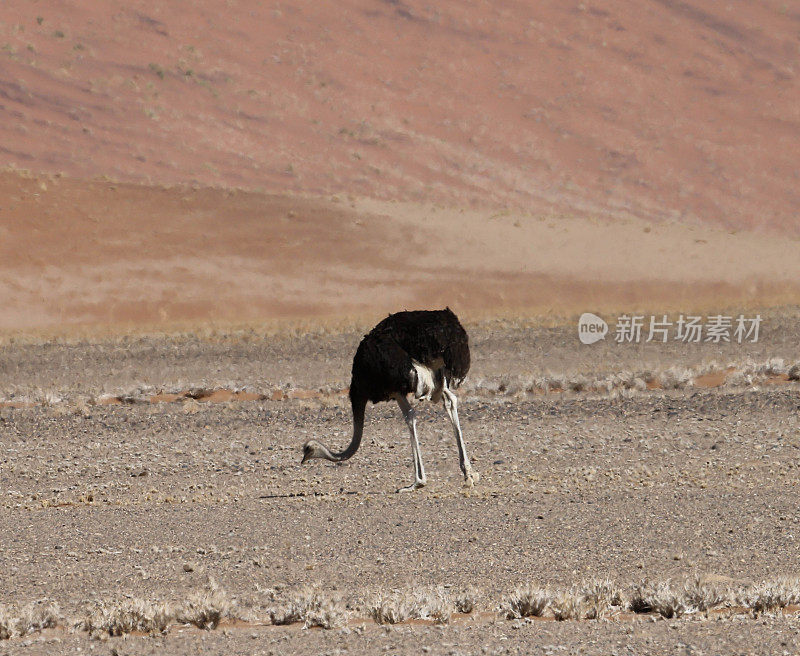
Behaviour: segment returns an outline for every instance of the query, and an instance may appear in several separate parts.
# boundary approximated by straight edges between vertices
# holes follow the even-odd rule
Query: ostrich
[[[408,398],[411,393],[416,400],[442,400],[453,427],[458,449],[460,467],[467,486],[472,487],[478,476],[473,470],[466,451],[457,413],[457,398],[452,389],[457,388],[466,376],[470,365],[470,356],[467,333],[449,307],[443,310],[429,311],[405,311],[390,315],[379,323],[362,339],[354,357],[349,395],[352,409],[354,427],[351,442],[343,452],[332,452],[317,440],[310,440],[304,444],[302,463],[315,458],[339,462],[349,459],[359,448],[362,439],[366,403],[394,400],[398,403],[410,432],[414,470],[414,483],[397,492],[412,491],[424,486],[426,479],[417,436],[415,412]]]

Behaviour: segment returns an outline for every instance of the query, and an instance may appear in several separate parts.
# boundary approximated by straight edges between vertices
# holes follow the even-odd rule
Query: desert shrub
[[[278,603],[270,609],[269,614],[273,624],[282,625],[302,622],[305,628],[316,626],[327,629],[344,626],[347,620],[347,611],[338,599],[324,594],[314,589],[304,588],[284,601]]]
[[[507,618],[511,619],[527,617],[539,617],[543,615],[549,606],[551,601],[552,596],[549,590],[533,584],[528,584],[519,587],[510,595],[503,605],[503,610]]]

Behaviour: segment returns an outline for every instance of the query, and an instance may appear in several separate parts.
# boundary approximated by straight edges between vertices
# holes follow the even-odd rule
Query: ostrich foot
[[[465,475],[464,482],[464,487],[468,488],[472,488],[480,479],[479,473],[475,471],[470,469]]]
[[[419,480],[408,486],[402,487],[396,490],[396,493],[412,492],[425,486],[427,482],[423,480]]]

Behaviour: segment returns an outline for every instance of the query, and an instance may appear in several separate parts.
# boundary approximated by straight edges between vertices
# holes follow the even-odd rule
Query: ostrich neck
[[[344,451],[340,452],[332,452],[326,447],[322,445],[323,452],[326,459],[337,462],[346,460],[352,457],[359,448],[363,434],[366,400],[355,399],[352,401],[353,421],[353,435],[350,443]]]

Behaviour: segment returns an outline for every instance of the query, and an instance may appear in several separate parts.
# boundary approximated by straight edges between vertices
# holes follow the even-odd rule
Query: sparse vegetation
[[[347,613],[340,602],[336,597],[324,594],[317,590],[306,588],[284,600],[276,600],[274,605],[269,609],[269,616],[272,623],[278,625],[282,625],[302,622],[305,628],[318,627],[329,629],[343,626],[347,619]]]
[[[584,605],[582,597],[573,591],[564,591],[556,594],[550,601],[550,608],[555,619],[560,621],[584,619]]]
[[[14,605],[8,606],[0,603],[0,639],[7,639],[24,636],[46,628],[52,628],[60,622],[60,612],[58,604],[46,599],[30,603],[20,608]]]
[[[749,609],[756,615],[767,612],[774,612],[792,605],[800,605],[800,577],[788,577],[770,581],[763,581],[748,587],[742,588],[736,591],[735,598],[737,603]]]
[[[177,622],[191,624],[202,629],[215,629],[223,619],[234,616],[235,610],[235,605],[222,588],[212,579],[204,591],[191,595],[181,604],[176,608],[175,617]]]
[[[303,624],[304,628],[316,627],[332,629],[346,626],[350,615],[340,596],[309,588],[279,593],[272,589],[262,591],[263,601],[251,605],[254,610],[239,605],[212,579],[204,589],[178,601],[150,600],[134,597],[93,601],[87,608],[83,617],[70,623],[61,616],[59,606],[51,600],[41,600],[22,607],[0,604],[0,640],[21,637],[44,629],[70,625],[94,638],[124,636],[136,632],[149,634],[164,633],[177,624],[190,625],[203,630],[214,630],[226,619],[257,623],[267,621],[274,625]],[[655,614],[668,618],[725,610],[734,614],[751,613],[755,616],[800,606],[800,577],[788,577],[746,585],[732,586],[695,576],[683,581],[644,579],[624,590],[606,578],[563,589],[553,589],[529,583],[518,587],[501,602],[499,611],[507,619],[542,618],[548,616],[558,621],[597,620],[625,610],[638,614]],[[413,591],[397,590],[376,596],[364,606],[370,618],[379,624],[397,624],[413,620],[427,620],[437,624],[448,624],[454,612],[471,613],[476,610],[476,592],[470,591],[452,596],[441,588]]]
[[[667,618],[680,617],[692,608],[687,605],[681,588],[674,585],[669,581],[652,582],[645,579],[634,586],[627,606],[635,613],[657,613]]]
[[[707,580],[702,577],[696,575],[683,584],[683,589],[682,593],[685,603],[688,608],[695,609],[700,612],[707,612],[714,609],[722,607],[731,603],[732,597],[731,591],[728,587],[716,582]]]
[[[470,613],[475,609],[475,602],[473,593],[468,592],[462,593],[453,598],[442,588],[430,589],[413,592],[395,591],[385,595],[379,595],[368,604],[368,614],[377,624],[394,624],[413,619],[430,620],[437,624],[444,624],[449,622],[453,612]]]
[[[530,617],[541,617],[551,604],[552,595],[548,588],[544,588],[533,584],[527,584],[518,588],[509,597],[506,602],[502,607],[505,615],[508,619]]]
[[[76,628],[88,632],[91,637],[126,635],[134,631],[140,631],[146,633],[160,633],[166,631],[169,625],[177,620],[174,609],[164,602],[151,602],[136,598],[131,598],[120,601],[108,600],[96,601],[88,609],[84,618],[76,623]]]
[[[467,614],[472,613],[476,606],[476,593],[472,590],[466,591],[457,594],[454,598],[454,604],[456,612],[463,614]]]
[[[508,618],[542,617],[549,611],[557,621],[581,619],[601,619],[614,609],[620,610],[623,605],[622,591],[607,579],[588,582],[568,590],[552,591],[548,588],[532,584],[527,584],[518,588],[501,606],[501,612]]]
[[[394,624],[403,622],[410,618],[412,611],[408,596],[400,593],[394,593],[386,596],[380,595],[369,605],[368,610],[370,616],[377,624]]]
[[[202,629],[215,629],[223,619],[236,617],[236,606],[214,580],[210,580],[203,591],[191,595],[179,602],[151,601],[133,597],[120,600],[97,600],[88,607],[84,618],[75,623],[76,628],[87,632],[94,637],[105,635],[112,636],[121,636],[136,631],[147,633],[163,633],[173,624],[190,624]]]
[[[751,612],[755,614],[780,610],[800,603],[800,578],[785,578],[748,585],[733,587],[695,576],[683,581],[645,579],[631,586],[627,593],[607,580],[563,590],[552,591],[548,588],[528,584],[519,588],[507,598],[501,606],[501,613],[509,619],[545,616],[548,612],[555,620],[598,619],[610,613],[626,610],[639,614],[656,614],[666,618],[677,618],[688,615],[726,609],[732,612]]]
[[[159,65],[155,63],[149,63],[149,69],[158,76],[162,81],[165,77],[165,70]]]
[[[720,372],[726,372],[720,379],[720,386],[727,387],[751,386],[775,376],[784,376],[787,382],[800,381],[800,363],[789,367],[781,359],[773,358],[760,363],[750,362],[731,364],[724,368],[714,365],[706,365],[692,368],[672,367],[662,372],[621,372],[593,378],[580,374],[572,376],[552,374],[524,379],[467,380],[462,389],[480,395],[521,397],[543,393],[561,393],[565,391],[627,398],[648,391],[648,380],[655,390],[668,390],[692,387],[698,377]],[[233,385],[227,388],[221,387],[189,386],[188,390],[175,387],[160,388],[150,385],[140,385],[113,393],[107,393],[90,400],[89,404],[104,404],[112,401],[126,404],[149,403],[152,397],[160,394],[175,395],[174,401],[182,401],[187,397],[212,400],[215,391],[236,395],[246,392],[245,398],[252,401],[251,394],[259,394],[264,398],[272,398],[274,389],[257,392],[251,386]],[[63,402],[72,403],[71,399],[56,392],[37,388],[24,393],[16,390],[11,394],[0,391],[0,402],[34,405],[55,406]],[[281,395],[285,400],[299,396],[321,398],[330,395],[344,395],[340,386],[326,390],[296,390]],[[289,211],[288,216],[293,217],[294,213]]]
[[[527,378],[512,378],[489,381],[479,379],[466,383],[465,387],[481,393],[514,396],[547,393],[573,392],[628,397],[646,392],[650,388],[656,390],[677,390],[700,386],[739,387],[761,383],[768,379],[783,376],[789,381],[800,380],[800,363],[789,367],[779,358],[771,358],[762,362],[745,361],[731,363],[725,366],[714,363],[690,367],[672,366],[663,371],[625,371],[593,377],[582,374],[565,375],[553,373]],[[710,377],[714,379],[711,384],[704,382],[703,377]]]
[[[582,586],[578,592],[583,606],[582,615],[584,619],[600,619],[613,610],[619,610],[623,605],[623,591],[608,579],[590,581]]]

